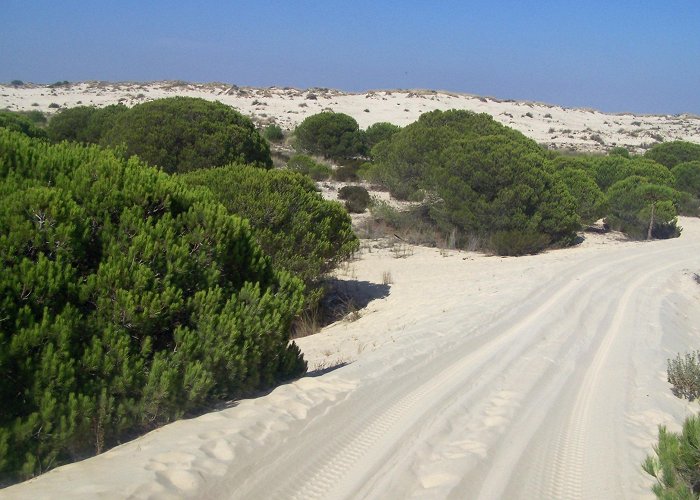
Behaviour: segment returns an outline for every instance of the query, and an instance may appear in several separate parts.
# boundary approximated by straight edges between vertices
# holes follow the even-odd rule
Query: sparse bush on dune
[[[0,359],[4,380],[0,387],[0,485],[31,477],[63,463],[103,451],[139,433],[210,405],[302,373],[306,366],[296,346],[288,343],[291,322],[303,305],[303,284],[286,271],[275,268],[254,239],[248,222],[228,212],[207,190],[188,188],[184,183],[133,158],[128,161],[107,150],[64,143],[53,145],[0,128],[0,319]],[[325,251],[336,243],[311,241],[309,245],[321,245],[319,259],[327,263]],[[265,210],[258,194],[249,190],[247,196]],[[319,220],[333,233],[335,219]],[[317,213],[305,214],[316,222]]]
[[[340,189],[338,193],[338,198],[345,201],[345,206],[349,213],[363,213],[369,205],[371,200],[367,189],[361,186],[345,186]]]

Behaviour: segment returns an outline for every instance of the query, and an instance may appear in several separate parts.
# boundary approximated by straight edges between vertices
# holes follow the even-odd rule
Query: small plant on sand
[[[678,397],[692,401],[700,397],[700,351],[693,351],[682,356],[678,354],[675,359],[668,359],[667,378],[668,382],[672,385],[672,393]]]
[[[398,244],[394,244],[391,249],[391,252],[394,258],[398,259],[402,258],[406,258],[413,255],[414,251],[412,247],[404,243],[400,243]]]
[[[390,271],[384,271],[382,274],[382,284],[384,285],[388,285],[393,283],[393,280],[392,275]]]
[[[642,465],[644,471],[657,480],[651,489],[657,497],[663,499],[697,499],[700,494],[700,416],[696,415],[685,419],[681,433],[669,432],[664,425],[659,427],[658,442],[654,447],[654,455],[647,456]],[[678,354],[674,360],[668,359],[668,382],[672,384],[672,392],[678,397],[692,401],[700,397],[700,351],[693,351],[682,356]]]

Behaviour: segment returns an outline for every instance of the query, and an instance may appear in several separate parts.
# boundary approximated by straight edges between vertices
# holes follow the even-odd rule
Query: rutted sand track
[[[354,363],[316,378],[306,378],[228,410],[182,423],[176,432],[166,428],[90,461],[62,468],[35,481],[5,490],[12,498],[49,496],[65,487],[68,493],[70,480],[88,474],[93,482],[78,493],[101,497],[301,498],[649,498],[648,483],[639,466],[655,437],[657,424],[677,422],[694,408],[672,397],[665,381],[665,358],[700,345],[700,289],[688,274],[700,270],[700,220],[683,219],[684,233],[680,239],[648,243],[602,244],[517,259],[453,256],[442,259],[436,252],[418,249],[415,256],[387,263],[375,254],[371,257],[392,269],[397,281],[390,295],[359,321],[334,327],[317,338],[302,339],[299,344],[312,355],[324,336],[383,339],[373,352],[365,352]],[[116,468],[133,482],[118,491],[107,481]],[[147,439],[160,431],[157,447]],[[409,270],[419,276],[411,282]]]

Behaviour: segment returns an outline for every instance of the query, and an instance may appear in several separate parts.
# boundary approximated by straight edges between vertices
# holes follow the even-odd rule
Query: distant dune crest
[[[412,123],[423,113],[439,109],[462,109],[491,115],[500,122],[551,148],[591,152],[604,152],[614,147],[624,147],[633,152],[640,152],[661,141],[679,140],[700,143],[700,117],[692,115],[638,115],[630,113],[603,113],[592,109],[570,108],[547,104],[432,90],[371,90],[359,94],[324,88],[302,89],[287,87],[253,88],[219,82],[205,83],[191,83],[182,81],[132,82],[110,82],[88,81],[79,83],[59,82],[49,85],[26,84],[16,85],[0,85],[0,107],[15,111],[36,109],[51,114],[65,108],[83,105],[98,106],[121,103],[130,106],[150,100],[178,95],[216,100],[231,106],[249,116],[260,125],[275,123],[285,129],[291,130],[306,117],[324,111],[342,112],[354,117],[363,129],[376,122],[388,122],[403,126]]]

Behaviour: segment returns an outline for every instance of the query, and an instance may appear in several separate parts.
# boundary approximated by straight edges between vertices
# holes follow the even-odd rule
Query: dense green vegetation
[[[485,239],[495,239],[498,253],[515,254],[536,251],[553,242],[571,242],[581,221],[576,211],[576,202],[563,183],[546,168],[544,150],[521,134],[498,123],[489,116],[465,111],[435,111],[421,116],[419,120],[396,133],[387,141],[375,157],[375,165],[369,170],[374,179],[386,184],[393,196],[399,199],[424,200],[429,206],[429,218],[445,234],[456,231],[463,235],[477,235]]]
[[[679,191],[687,193],[696,199],[700,199],[700,160],[686,162],[677,164],[671,170],[675,180],[675,188]]]
[[[669,432],[664,425],[659,428],[658,444],[654,448],[655,456],[648,456],[643,465],[643,469],[657,480],[652,489],[658,498],[668,500],[697,499],[700,494],[700,416],[691,416],[684,421],[683,428],[680,433]]]
[[[47,131],[50,139],[54,142],[59,142],[63,140],[95,144],[99,144],[106,132],[112,128],[117,118],[128,110],[127,106],[119,105],[110,105],[102,108],[79,106],[62,110],[55,115],[48,124]]]
[[[250,119],[221,103],[196,98],[174,97],[139,104],[119,115],[110,129],[106,131],[101,140],[102,144],[112,146],[125,145],[127,154],[136,155],[149,164],[160,167],[168,173],[179,173],[237,162],[255,165],[268,168],[272,166],[269,145],[256,129]]]
[[[307,117],[297,126],[294,132],[295,148],[302,153],[313,154],[336,160],[351,158],[364,154],[365,150],[363,135],[355,119],[343,113],[323,112]]]
[[[364,132],[364,139],[366,150],[371,152],[374,147],[381,142],[390,140],[393,135],[400,131],[401,128],[393,124],[385,122],[378,122],[368,127]]]
[[[279,142],[284,139],[284,135],[283,131],[280,126],[275,124],[267,125],[263,131],[263,135],[268,141],[273,142]]]
[[[665,166],[670,169],[681,163],[693,161],[700,161],[700,144],[696,144],[682,141],[675,141],[656,144],[645,153],[645,157],[657,162]]]
[[[368,181],[386,186],[396,199],[422,202],[428,210],[414,210],[417,226],[425,227],[426,222],[432,224],[440,234],[456,235],[457,244],[489,248],[497,253],[518,254],[535,252],[551,244],[567,244],[581,223],[591,224],[600,218],[606,218],[611,227],[636,238],[665,238],[678,236],[677,214],[698,215],[700,208],[700,161],[667,162],[674,170],[654,160],[662,151],[668,157],[689,159],[699,146],[687,143],[667,143],[644,157],[633,156],[619,147],[606,156],[584,155],[567,156],[545,150],[518,132],[500,124],[487,115],[452,110],[426,113],[416,122],[391,134],[372,148],[372,163],[362,167],[360,174]]]
[[[26,114],[7,111],[0,111],[0,127],[19,132],[30,137],[37,138],[47,138],[47,134],[45,130],[37,125],[36,114]]]
[[[329,179],[332,173],[332,169],[327,165],[318,162],[307,155],[300,154],[296,154],[289,159],[287,163],[287,168],[290,170],[301,173],[308,176],[315,181],[321,181]]]
[[[134,158],[127,160],[108,150],[65,143],[54,145],[0,128],[0,298],[0,363],[4,378],[0,388],[0,484],[30,477],[68,461],[97,453],[139,433],[212,404],[302,373],[306,367],[295,344],[288,344],[290,325],[304,303],[303,284],[287,272],[275,268],[256,242],[248,222],[232,214],[205,189],[194,189]],[[265,206],[252,190],[246,194],[264,210]],[[241,176],[256,177],[247,169]]]
[[[360,246],[352,229],[349,216],[338,203],[326,201],[319,194],[310,178],[298,173],[285,170],[265,170],[237,165],[231,165],[225,167],[195,171],[181,176],[188,184],[206,186],[230,212],[249,220],[254,229],[254,236],[276,266],[290,271],[305,282],[308,288],[308,301],[312,303],[319,298],[319,280],[340,262],[347,259]]]

